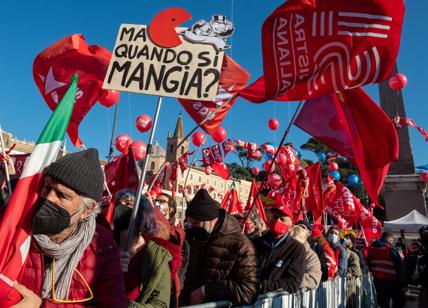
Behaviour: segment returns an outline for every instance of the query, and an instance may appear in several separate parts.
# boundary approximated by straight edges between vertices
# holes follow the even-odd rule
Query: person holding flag
[[[15,307],[55,307],[59,305],[63,307],[80,307],[87,305],[98,307],[126,307],[126,297],[118,250],[111,236],[111,231],[96,223],[96,217],[99,212],[104,183],[104,176],[101,168],[97,150],[91,149],[67,155],[55,161],[64,137],[71,115],[75,101],[78,78],[75,74],[67,91],[43,130],[23,171],[1,221],[0,240],[0,307],[8,307],[19,304]]]

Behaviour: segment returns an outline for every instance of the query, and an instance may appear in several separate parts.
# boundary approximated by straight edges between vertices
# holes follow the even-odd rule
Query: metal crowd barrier
[[[342,308],[346,308],[346,278],[338,278],[321,283],[317,289],[310,290],[302,289],[297,293],[292,294],[282,291],[272,292],[260,295],[254,305],[250,306],[234,306],[244,308],[275,308],[279,307],[284,308],[330,308],[335,307]],[[357,282],[357,294],[359,298],[359,307],[368,308],[377,307],[375,290],[372,277],[369,273],[362,276]],[[199,305],[189,306],[193,308],[214,308],[231,307],[233,303],[226,301],[212,302]]]

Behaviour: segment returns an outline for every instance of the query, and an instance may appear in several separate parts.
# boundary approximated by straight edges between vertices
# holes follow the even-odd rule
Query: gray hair
[[[83,209],[88,209],[92,208],[92,207],[95,202],[95,205],[92,210],[92,211],[89,216],[88,219],[92,217],[95,218],[101,211],[100,203],[91,198],[83,196],[80,197],[82,197],[81,202],[79,206],[79,211],[81,211]]]

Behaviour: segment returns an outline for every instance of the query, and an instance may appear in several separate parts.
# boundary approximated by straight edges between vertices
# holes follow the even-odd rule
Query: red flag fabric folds
[[[223,162],[214,162],[211,166],[215,174],[226,180],[229,180],[230,178],[230,172],[228,166]]]
[[[200,101],[181,99],[177,99],[180,103],[196,123],[201,123],[209,114],[211,117],[208,121],[201,125],[201,128],[211,135],[217,131],[230,109],[231,109],[237,98],[233,98],[232,102],[219,110],[218,110],[214,116],[213,111],[225,103],[235,95],[241,91],[250,79],[250,74],[232,59],[229,56],[225,55],[223,60],[219,83],[218,92],[216,98],[212,101]]]
[[[393,124],[384,111],[360,88],[341,92],[342,103],[336,95],[307,100],[294,124],[302,129],[329,147],[356,164],[367,192],[372,201],[378,204],[377,198],[382,186],[391,162],[398,159],[398,137]]]
[[[226,194],[223,199],[221,203],[221,207],[227,211],[227,213],[232,215],[236,214],[241,215],[242,213],[242,208],[241,208],[237,192],[235,188],[231,188]]]
[[[228,152],[235,152],[237,151],[235,146],[230,139],[228,139],[222,143],[222,146],[225,158],[227,156]]]
[[[382,231],[382,225],[379,220],[376,219],[373,214],[373,207],[369,208],[371,209],[366,209],[365,207],[361,205],[362,212],[358,220],[359,223],[363,231],[368,245],[369,245],[375,240],[379,238],[380,238]]]
[[[283,101],[298,100],[312,98],[381,81],[387,79],[395,63],[399,48],[402,25],[405,8],[403,0],[312,0],[295,0],[286,2],[276,9],[265,21],[262,28],[263,68],[264,76],[242,91],[240,95],[250,101],[257,103],[272,99]]]
[[[250,210],[252,205],[253,205],[254,199],[257,193],[260,184],[257,184],[253,178],[252,182],[249,195],[245,209],[245,211],[249,211]],[[267,220],[262,201],[261,200],[259,196],[258,196],[255,202],[254,209],[255,211],[259,216],[262,221],[267,225]]]
[[[322,195],[321,167],[319,162],[305,168],[306,174],[308,180],[307,195],[305,199],[305,206],[307,211],[312,211],[315,218],[320,217],[322,213],[324,207]]]
[[[35,59],[33,65],[33,77],[40,92],[51,110],[55,110],[56,106],[63,96],[65,92],[73,74],[79,74],[78,86],[78,90],[76,94],[76,101],[67,131],[71,141],[76,147],[80,147],[83,143],[78,134],[78,130],[80,123],[89,111],[102,97],[104,92],[102,88],[103,81],[108,67],[111,56],[111,52],[101,46],[93,45],[89,46],[84,38],[82,34],[75,34],[64,38],[50,46],[39,54]]]

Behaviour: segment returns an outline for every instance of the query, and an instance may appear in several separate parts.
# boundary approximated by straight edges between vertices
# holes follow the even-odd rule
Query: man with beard
[[[96,225],[96,217],[100,210],[99,205],[102,196],[104,179],[96,148],[83,151],[70,154],[59,159],[47,167],[44,173],[44,185],[37,203],[36,212],[34,217],[31,244],[25,267],[19,282],[16,287],[23,297],[19,307],[37,307],[41,304],[45,307],[82,307],[88,305],[95,307],[127,307],[123,274],[121,270],[118,250],[112,238],[111,231],[100,225]]]
[[[256,301],[259,289],[257,274],[257,264],[255,250],[249,239],[242,232],[242,228],[236,218],[226,213],[205,189],[200,189],[189,204],[186,211],[187,229],[187,239],[190,245],[190,257],[183,288],[180,298],[180,306],[201,304],[199,303],[224,300],[229,301],[236,305],[251,305]]]

